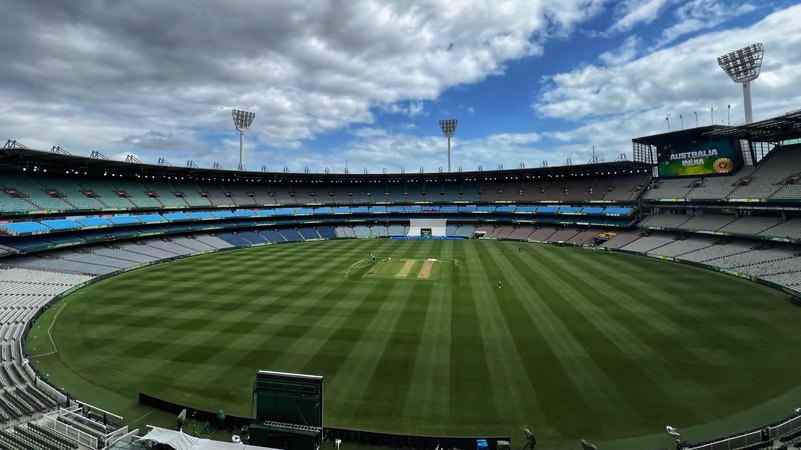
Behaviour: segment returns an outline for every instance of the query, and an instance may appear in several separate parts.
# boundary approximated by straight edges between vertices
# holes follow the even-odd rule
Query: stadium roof
[[[733,127],[726,127],[708,132],[707,136],[716,138],[723,137],[728,137],[760,142],[778,142],[788,140],[801,138],[801,110],[786,113],[786,114],[765,120],[745,125]]]
[[[664,133],[631,139],[633,143],[663,147],[678,144],[683,144],[709,140],[709,133],[714,132],[718,130],[731,128],[721,125],[706,126],[691,128]]]
[[[555,176],[564,177],[589,176],[650,170],[650,165],[644,163],[624,160],[621,161],[536,168],[530,168],[470,171],[462,172],[438,172],[424,173],[418,172],[370,174],[364,173],[308,173],[241,171],[171,166],[117,161],[99,158],[90,158],[55,152],[51,152],[18,147],[0,149],[0,170],[16,172],[24,171],[41,172],[56,175],[62,174],[73,175],[112,176],[127,178],[147,178],[262,182],[279,181],[305,181],[309,182],[348,181],[369,182],[414,180],[412,181],[459,181],[509,179]]]

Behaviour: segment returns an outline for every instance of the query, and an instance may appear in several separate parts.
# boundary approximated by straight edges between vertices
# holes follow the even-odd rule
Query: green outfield
[[[82,399],[138,420],[140,425],[158,420],[135,402],[139,392],[209,410],[223,409],[231,415],[251,415],[251,382],[257,369],[319,374],[326,378],[325,419],[328,426],[429,435],[510,435],[520,441],[520,427],[533,427],[544,447],[585,438],[608,442],[607,448],[668,447],[671,441],[662,431],[667,424],[687,429],[686,438],[698,440],[751,427],[782,417],[801,404],[801,309],[786,303],[780,293],[744,280],[702,269],[635,256],[515,242],[457,241],[348,240],[271,246],[193,257],[126,273],[84,288],[55,306],[35,324],[27,346],[33,362],[49,378]]]

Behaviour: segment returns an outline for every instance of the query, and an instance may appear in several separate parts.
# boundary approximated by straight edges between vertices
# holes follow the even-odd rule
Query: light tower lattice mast
[[[753,80],[757,79],[760,73],[764,51],[764,47],[762,43],[756,43],[741,49],[719,57],[717,59],[719,65],[730,77],[736,83],[742,84],[743,90],[745,117],[745,124],[753,123],[750,84]]]
[[[448,147],[447,152],[447,169],[449,173],[451,170],[451,141],[455,133],[456,128],[458,123],[457,119],[445,119],[439,121],[440,126],[444,136],[447,138]]]
[[[236,130],[240,132],[240,156],[238,170],[245,170],[244,161],[244,134],[251,126],[255,117],[255,113],[241,110],[234,109],[232,112],[232,117]]]

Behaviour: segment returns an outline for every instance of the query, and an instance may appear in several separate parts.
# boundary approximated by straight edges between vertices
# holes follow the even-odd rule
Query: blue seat
[[[319,239],[320,237],[314,229],[310,228],[302,228],[298,230],[298,231],[303,238],[304,239]]]
[[[630,215],[633,210],[632,208],[622,207],[607,207],[604,211],[604,215],[620,216],[621,215]]]
[[[161,223],[166,222],[166,219],[162,216],[158,214],[149,214],[145,215],[139,215],[137,216],[141,222],[146,223]]]
[[[172,222],[175,221],[185,221],[190,220],[190,216],[185,213],[166,213],[162,216],[167,220]]]
[[[107,218],[112,224],[117,225],[126,225],[141,224],[142,222],[135,216],[112,216]]]
[[[191,212],[187,215],[193,220],[206,220],[214,218],[210,212]]]
[[[61,219],[59,220],[44,220],[40,222],[53,230],[61,231],[62,230],[74,230],[81,229],[82,225],[77,222],[73,220],[65,219]]]
[[[37,222],[16,222],[10,223],[0,224],[0,228],[3,228],[7,230],[12,234],[28,234],[43,233],[47,233],[51,230],[49,228]]]
[[[82,224],[84,228],[106,227],[111,226],[111,222],[104,218],[94,217],[96,218],[85,218],[77,219],[76,221]]]

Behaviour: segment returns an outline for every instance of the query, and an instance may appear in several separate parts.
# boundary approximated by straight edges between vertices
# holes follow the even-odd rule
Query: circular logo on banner
[[[731,172],[734,168],[734,164],[732,160],[728,158],[718,158],[713,164],[713,169],[718,173],[727,173]]]

